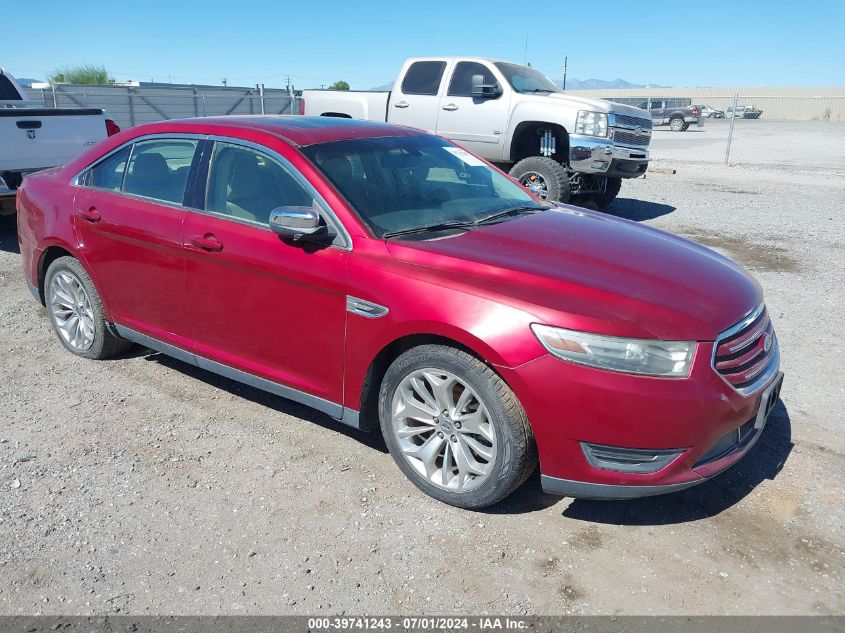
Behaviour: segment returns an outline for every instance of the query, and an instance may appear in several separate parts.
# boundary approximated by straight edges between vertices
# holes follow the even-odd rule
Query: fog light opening
[[[589,464],[596,468],[620,472],[645,474],[654,473],[666,467],[683,453],[683,449],[636,449],[598,445],[582,442],[581,448]]]

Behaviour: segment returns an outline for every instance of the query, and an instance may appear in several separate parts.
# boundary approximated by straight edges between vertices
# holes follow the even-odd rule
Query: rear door
[[[437,124],[440,87],[446,70],[447,62],[442,60],[424,60],[411,62],[408,66],[398,87],[391,93],[387,116],[390,123],[414,127],[434,132],[437,128]]]
[[[184,261],[182,242],[182,223],[186,212],[183,204],[190,173],[195,168],[200,138],[154,137],[124,146],[85,171],[79,178],[80,187],[75,195],[73,221],[80,241],[82,254],[87,261],[112,318],[116,323],[181,347],[190,348],[190,336],[186,331]]]
[[[491,160],[501,159],[503,152],[503,136],[501,132],[508,120],[510,101],[510,91],[495,98],[477,98],[472,96],[472,89],[474,84],[492,85],[501,82],[490,68],[478,62],[462,61],[453,67],[445,95],[439,98],[440,109],[437,121],[437,132],[448,139],[461,143],[471,151]]]
[[[232,139],[215,141],[206,187],[197,188],[207,192],[203,211],[189,211],[184,222],[188,314],[200,365],[210,360],[336,404],[342,402],[343,353],[346,312],[345,278],[350,246],[345,239],[335,245],[318,247],[286,242],[268,228],[270,210],[283,206],[307,206],[319,209],[324,218],[327,208],[320,197],[281,155],[256,145]]]
[[[0,171],[11,170],[36,170],[64,164],[107,136],[104,117],[101,110],[13,109],[0,109]]]

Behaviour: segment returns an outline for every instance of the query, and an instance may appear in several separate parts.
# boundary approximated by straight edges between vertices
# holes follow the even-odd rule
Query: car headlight
[[[532,330],[542,345],[553,355],[561,359],[575,363],[612,371],[652,376],[675,377],[685,377],[689,375],[694,355],[696,343],[687,341],[671,341],[625,338],[582,332],[538,324],[531,324]]]
[[[600,137],[607,137],[607,114],[598,112],[586,111],[579,111],[576,120],[575,133]]]

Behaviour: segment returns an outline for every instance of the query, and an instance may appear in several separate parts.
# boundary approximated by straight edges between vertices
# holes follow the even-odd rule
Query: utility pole
[[[568,56],[565,56],[564,65],[564,70],[563,77],[562,88],[565,92],[566,86],[567,75],[568,63]]]

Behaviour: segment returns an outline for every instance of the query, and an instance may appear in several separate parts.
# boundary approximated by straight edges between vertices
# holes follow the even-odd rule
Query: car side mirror
[[[269,226],[273,232],[284,238],[296,241],[306,241],[310,238],[327,234],[327,227],[316,210],[311,207],[299,206],[284,206],[272,210],[269,217]]]
[[[483,78],[481,75],[474,75],[472,78],[472,85],[471,94],[473,98],[492,99],[498,98],[504,93],[498,83],[488,84],[482,84]]]

